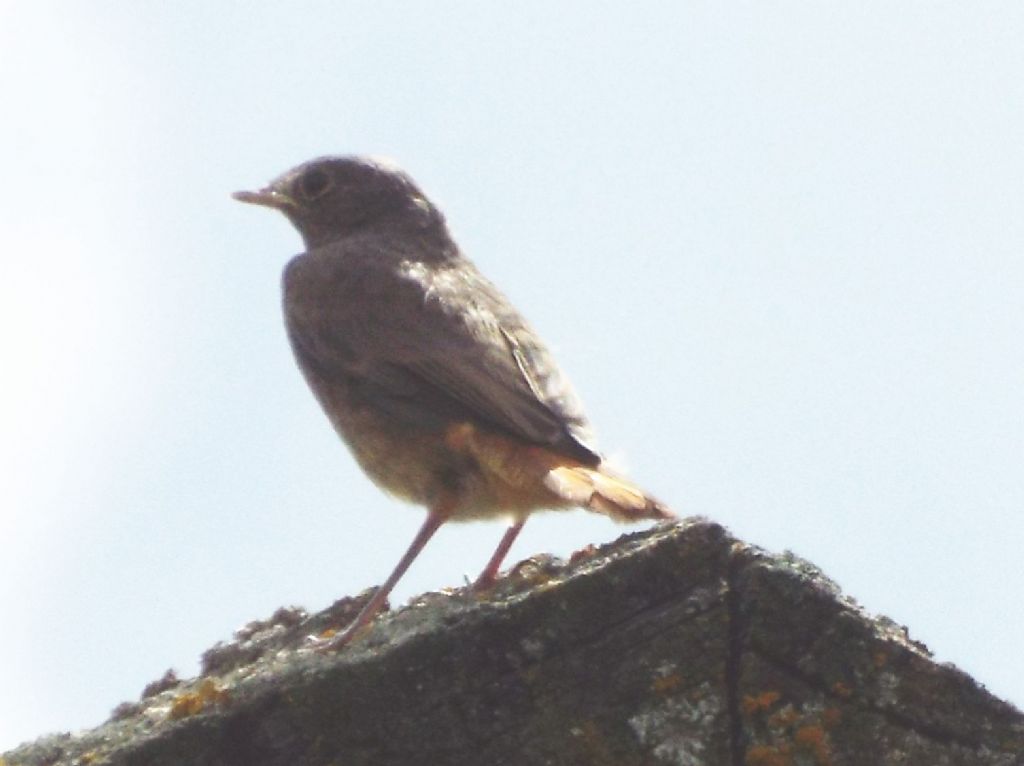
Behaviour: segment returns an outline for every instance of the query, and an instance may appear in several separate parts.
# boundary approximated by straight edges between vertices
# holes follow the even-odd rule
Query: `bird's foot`
[[[493,589],[497,583],[498,579],[498,574],[494,572],[485,571],[471,584],[471,591],[475,594],[480,594],[485,593]]]

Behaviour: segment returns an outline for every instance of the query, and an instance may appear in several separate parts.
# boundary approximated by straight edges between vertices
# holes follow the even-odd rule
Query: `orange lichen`
[[[658,694],[667,694],[675,691],[684,683],[681,674],[675,673],[673,674],[660,677],[654,679],[651,684],[651,691]]]
[[[836,681],[832,686],[832,692],[836,695],[844,699],[846,699],[852,696],[852,689],[847,684],[842,681]]]
[[[776,747],[764,745],[756,745],[748,748],[745,757],[745,762],[746,766],[790,766],[791,762],[790,755],[787,748],[783,747]]]
[[[887,663],[888,659],[887,654],[883,651],[876,651],[873,656],[873,662],[876,668],[881,668]]]
[[[769,725],[775,728],[787,728],[791,726],[800,719],[800,713],[794,707],[788,705],[773,714],[768,720]]]
[[[774,705],[780,699],[781,695],[778,691],[765,691],[755,695],[744,695],[741,705],[744,713],[750,715],[760,711],[765,711]]]
[[[228,692],[218,687],[212,679],[206,678],[194,690],[180,695],[172,702],[169,716],[172,720],[176,720],[198,714],[211,705],[218,705],[226,703],[229,698]]]
[[[831,745],[827,729],[837,724],[841,718],[840,709],[834,708],[801,710],[788,703],[773,711],[766,719],[759,717],[750,722],[756,731],[755,738],[767,742],[747,750],[746,763],[751,766],[790,766],[795,761],[816,766],[831,766]],[[745,715],[767,710],[780,701],[780,695],[775,692],[763,692],[756,695],[748,695],[742,700],[741,707]]]
[[[831,728],[838,724],[842,717],[841,709],[832,707],[833,708],[826,708],[822,714],[822,723],[827,728]]]
[[[798,729],[794,735],[794,741],[799,749],[813,754],[816,763],[822,766],[826,766],[831,762],[828,735],[821,726],[813,725],[807,725]]]

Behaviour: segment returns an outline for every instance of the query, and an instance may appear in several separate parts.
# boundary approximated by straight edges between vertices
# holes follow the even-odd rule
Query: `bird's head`
[[[349,235],[363,228],[383,223],[390,225],[409,225],[422,229],[444,225],[443,215],[427,198],[407,174],[387,160],[354,156],[326,156],[309,161],[286,172],[259,191],[238,191],[232,196],[240,201],[278,209],[286,215],[302,236],[309,250]]]

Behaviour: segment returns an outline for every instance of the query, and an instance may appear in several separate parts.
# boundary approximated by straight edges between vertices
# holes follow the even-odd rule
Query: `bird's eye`
[[[311,170],[300,177],[299,182],[299,188],[303,197],[308,200],[314,200],[328,191],[331,185],[331,179],[327,174],[319,170]]]

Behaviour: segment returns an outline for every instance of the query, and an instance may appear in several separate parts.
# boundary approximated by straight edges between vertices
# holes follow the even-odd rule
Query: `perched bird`
[[[482,590],[493,584],[503,559],[531,512],[541,509],[581,507],[624,521],[674,518],[667,508],[637,487],[607,470],[594,446],[582,407],[544,344],[519,313],[460,250],[450,234],[443,215],[407,174],[386,161],[356,156],[320,157],[290,170],[259,191],[237,192],[235,199],[280,210],[301,234],[307,251],[288,262],[283,275],[284,309],[287,331],[297,363],[326,414],[367,475],[386,491],[429,509],[426,521],[390,576],[351,625],[331,642],[336,647],[345,645],[382,607],[388,594],[436,530],[446,521],[501,517],[513,520],[474,586]]]

